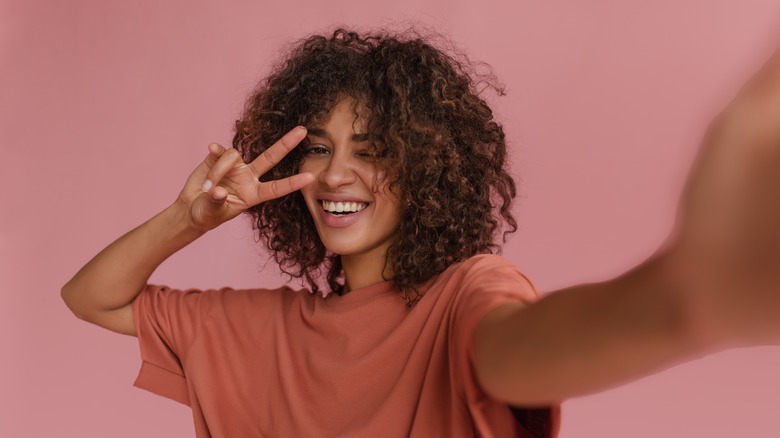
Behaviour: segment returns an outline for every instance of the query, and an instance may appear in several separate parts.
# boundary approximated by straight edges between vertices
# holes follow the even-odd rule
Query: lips
[[[318,212],[322,221],[326,226],[336,228],[342,228],[347,227],[355,223],[372,204],[361,200],[337,201],[320,198],[318,204]]]

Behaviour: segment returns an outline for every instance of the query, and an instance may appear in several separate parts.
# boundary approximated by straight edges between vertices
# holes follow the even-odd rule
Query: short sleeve
[[[465,263],[471,262],[469,266],[465,266],[454,316],[455,322],[455,335],[458,340],[457,344],[469,361],[473,360],[473,336],[477,323],[491,310],[503,304],[511,302],[522,302],[530,304],[540,299],[540,293],[526,276],[520,272],[516,266],[506,259],[493,255],[483,255],[471,259]]]
[[[190,405],[183,364],[186,360],[189,347],[195,338],[208,302],[207,293],[196,290],[181,291],[163,286],[147,285],[133,302],[133,310],[136,332],[139,343],[142,361],[140,372],[133,385],[187,405]]]
[[[511,262],[499,256],[493,255],[482,255],[464,262],[463,271],[454,311],[453,346],[455,368],[454,372],[470,410],[473,420],[478,431],[487,431],[506,421],[514,422],[515,418],[506,415],[507,407],[490,398],[479,385],[474,369],[474,332],[477,324],[488,312],[503,304],[511,302],[520,302],[531,304],[541,297],[540,293],[528,278]],[[518,431],[517,436],[536,436],[526,431]],[[554,423],[558,420],[545,413],[545,419]],[[528,426],[527,422],[521,422],[523,428]],[[509,429],[514,425],[503,425]]]

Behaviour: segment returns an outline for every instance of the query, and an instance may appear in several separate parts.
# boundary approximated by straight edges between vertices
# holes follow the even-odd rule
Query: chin
[[[358,254],[367,250],[353,243],[346,242],[340,241],[336,241],[336,239],[324,239],[320,238],[327,251],[337,255],[343,256],[347,256],[351,255]]]

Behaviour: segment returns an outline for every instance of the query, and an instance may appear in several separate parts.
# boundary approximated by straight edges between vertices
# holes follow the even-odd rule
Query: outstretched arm
[[[686,315],[686,305],[667,270],[668,266],[665,257],[657,257],[612,281],[577,286],[554,292],[532,305],[507,304],[490,311],[478,324],[475,334],[476,372],[482,387],[494,398],[519,406],[545,405],[559,403],[568,398],[598,391],[626,382],[703,353],[707,346],[694,336]]]
[[[682,198],[676,229],[666,245],[654,257],[624,275],[603,283],[577,286],[552,293],[532,306],[504,305],[490,312],[480,322],[475,331],[476,374],[482,386],[493,397],[516,405],[540,405],[560,402],[567,398],[603,390],[693,358],[732,347],[780,343],[780,166],[780,51],[751,79],[725,111],[716,118],[707,133]]]
[[[260,182],[258,178],[276,164],[306,136],[305,128],[296,128],[288,133],[251,163],[245,164],[236,149],[227,149],[215,144],[210,145],[207,157],[191,174],[176,201],[169,207],[145,223],[115,241],[86,264],[62,289],[62,297],[74,314],[80,318],[116,332],[135,336],[132,308],[132,302],[144,286],[155,269],[168,257],[210,230],[252,206],[273,198],[280,197],[299,189],[313,181],[312,174],[299,174],[278,181]]]

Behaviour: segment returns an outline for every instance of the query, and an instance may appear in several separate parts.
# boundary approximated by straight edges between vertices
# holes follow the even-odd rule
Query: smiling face
[[[340,100],[321,125],[308,127],[308,143],[304,155],[299,171],[313,173],[315,181],[301,190],[322,242],[329,251],[347,257],[373,257],[383,265],[387,250],[399,226],[401,213],[397,196],[390,191],[381,171],[373,159],[371,143],[365,130],[365,120],[361,118],[355,119],[354,101],[348,98]]]

